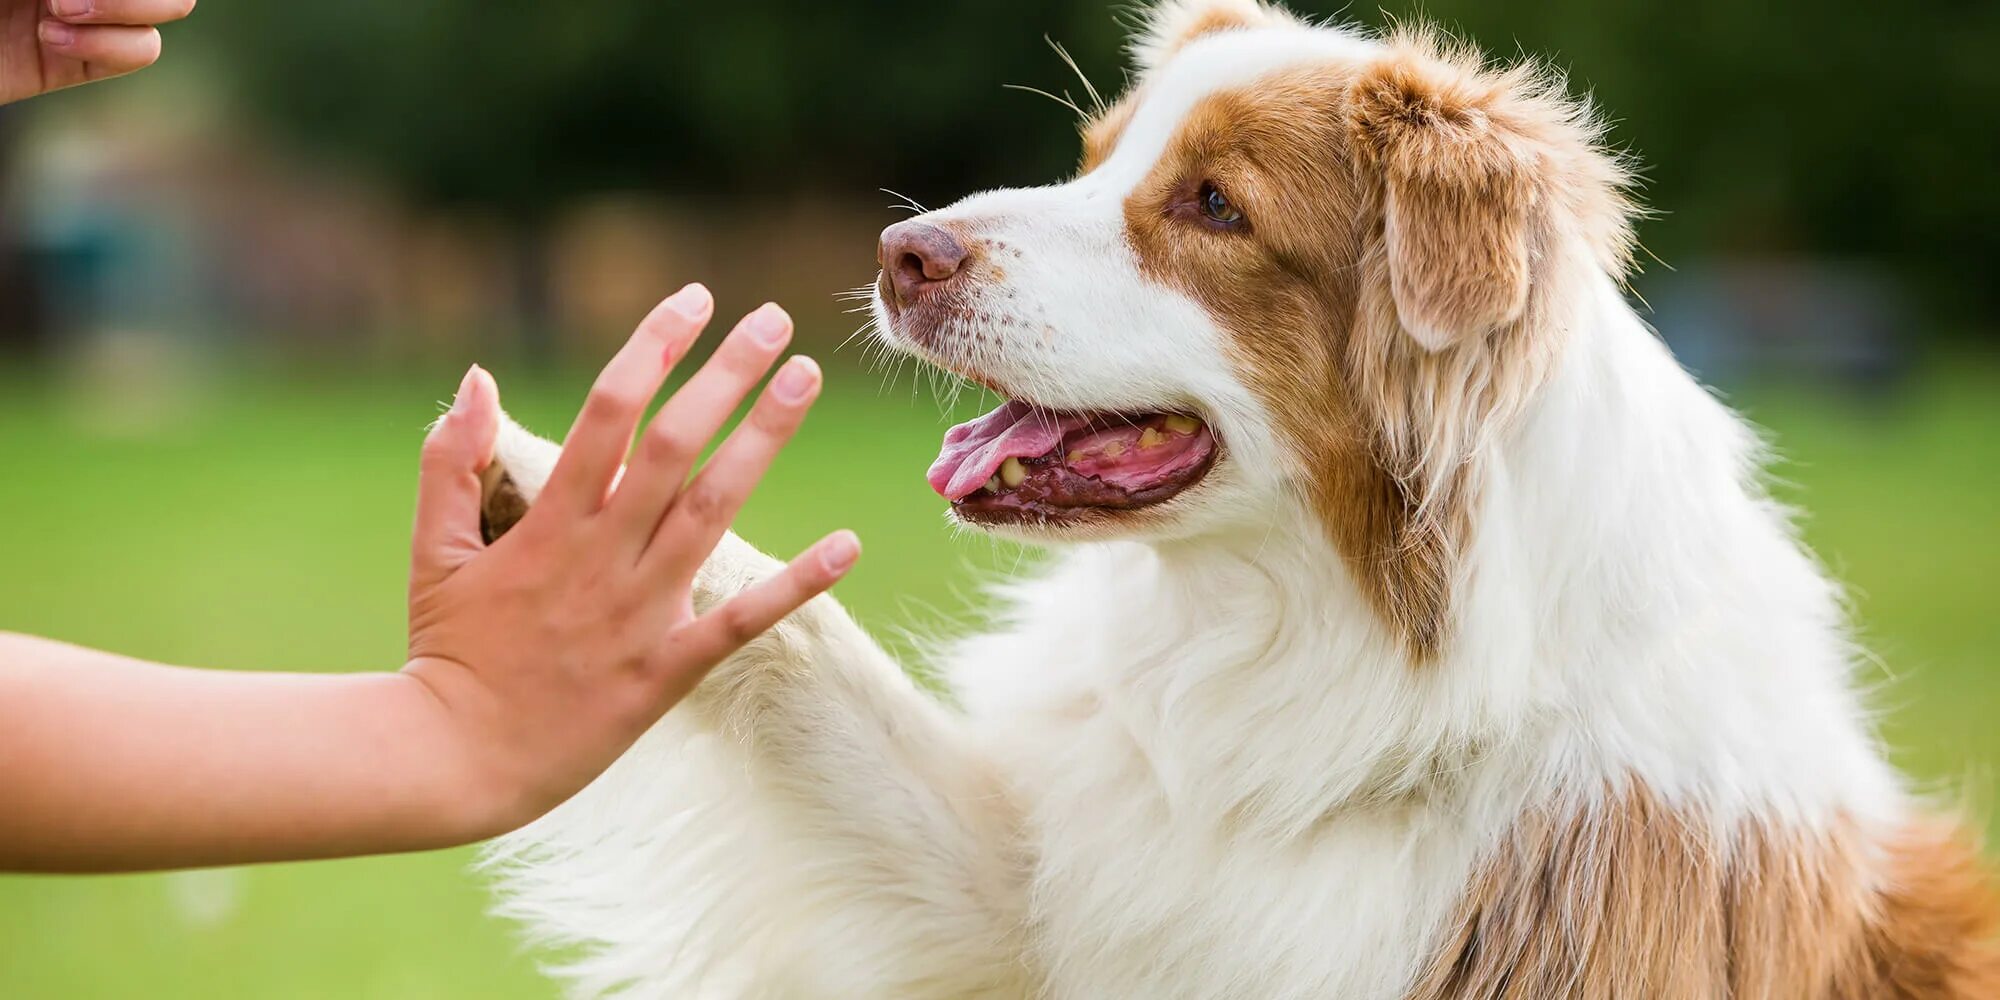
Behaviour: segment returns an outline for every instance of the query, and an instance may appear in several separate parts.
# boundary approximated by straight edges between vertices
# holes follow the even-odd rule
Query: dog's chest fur
[[[1249,564],[1219,558],[1199,572],[1222,575],[1189,605],[1176,592],[1178,574],[1137,550],[1082,553],[1025,592],[1015,626],[971,643],[956,662],[969,715],[1016,785],[1027,808],[1025,856],[1033,857],[1030,949],[1052,997],[1398,997],[1425,960],[1427,943],[1458,901],[1479,857],[1505,822],[1465,792],[1467,774],[1513,766],[1490,756],[1451,760],[1399,751],[1392,718],[1371,739],[1362,720],[1370,693],[1338,682],[1350,675],[1327,662],[1328,643],[1309,640],[1314,618],[1292,606]],[[1119,587],[1128,601],[1079,600]]]
[[[1475,853],[1468,832],[1439,823],[1426,807],[1376,809],[1317,830],[1293,843],[1279,843],[1228,821],[1175,824],[1159,788],[1134,779],[1144,764],[1130,760],[1123,773],[1109,773],[1093,758],[1090,775],[1072,774],[1029,826],[1040,859],[1034,878],[1034,950],[1053,997],[1397,997],[1423,962],[1429,930],[1452,910]]]

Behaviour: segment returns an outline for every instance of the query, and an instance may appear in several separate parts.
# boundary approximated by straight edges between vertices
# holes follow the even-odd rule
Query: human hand
[[[195,0],[0,0],[0,105],[79,84],[128,74],[151,65],[160,57],[162,41],[156,26],[186,17],[195,7]]]
[[[423,682],[439,702],[450,783],[477,801],[483,836],[513,828],[562,802],[592,780],[716,664],[842,577],[860,554],[857,539],[843,530],[820,541],[779,573],[698,617],[692,599],[694,577],[773,458],[796,430],[820,388],[820,372],[810,359],[795,356],[782,367],[741,424],[690,481],[699,453],[789,343],[792,322],[773,304],[751,313],[650,423],[621,479],[619,469],[647,405],[710,318],[714,303],[704,288],[692,284],[656,308],[599,377],[534,508],[500,540],[487,547],[479,531],[480,471],[491,455],[500,420],[497,391],[483,370],[469,373],[456,402],[426,443],[413,552],[409,675]]]

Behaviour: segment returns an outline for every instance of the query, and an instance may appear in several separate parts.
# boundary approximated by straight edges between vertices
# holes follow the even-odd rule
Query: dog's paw
[[[503,415],[494,455],[482,473],[481,531],[487,543],[495,542],[524,517],[541,491],[554,467],[561,450],[557,444],[532,434],[510,418]]]
[[[489,545],[500,538],[524,517],[539,496],[561,453],[561,446],[527,431],[512,419],[503,415],[493,458],[482,472],[481,532]],[[782,570],[784,565],[730,532],[723,535],[696,575],[694,592],[697,608],[703,610]]]

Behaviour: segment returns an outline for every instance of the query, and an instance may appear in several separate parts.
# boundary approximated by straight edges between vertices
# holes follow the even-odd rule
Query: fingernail
[[[44,44],[55,47],[67,47],[74,42],[76,35],[75,29],[70,25],[57,21],[43,21],[39,28],[40,37]]]
[[[88,15],[92,12],[94,5],[93,0],[52,0],[51,8],[53,13],[59,17],[79,17]]]
[[[802,402],[810,396],[820,378],[816,363],[803,355],[791,359],[783,366],[773,380],[771,389],[774,397],[782,402],[793,404]]]
[[[860,552],[858,537],[852,531],[843,531],[836,534],[821,551],[821,562],[827,572],[838,575],[844,573],[852,567],[857,560]]]
[[[497,400],[497,385],[492,374],[481,366],[476,364],[472,366],[474,374],[473,391],[476,398],[483,401]]]
[[[476,376],[481,369],[475,364],[470,367],[462,378],[461,383],[454,397],[450,412],[455,413],[462,412],[467,405],[470,398],[476,391]]]
[[[689,283],[666,300],[667,307],[689,321],[701,321],[709,315],[713,307],[712,295],[701,283]]]
[[[766,303],[745,319],[746,330],[754,342],[767,349],[781,347],[791,335],[789,318],[782,308],[773,303]]]

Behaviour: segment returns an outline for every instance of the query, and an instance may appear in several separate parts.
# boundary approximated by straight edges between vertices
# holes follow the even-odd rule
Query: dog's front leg
[[[831,597],[820,596],[730,657],[616,766],[577,798],[497,847],[507,871],[508,910],[591,952],[574,970],[585,991],[637,981],[661,995],[864,997],[1024,997],[1034,992],[1019,936],[1026,910],[1017,817],[1010,792],[943,707],[915,686]],[[495,539],[529,510],[559,450],[505,420],[495,461],[486,474],[485,529]],[[696,610],[712,614],[728,597],[778,570],[781,565],[729,533],[696,577]]]

